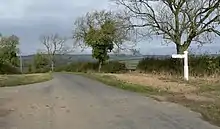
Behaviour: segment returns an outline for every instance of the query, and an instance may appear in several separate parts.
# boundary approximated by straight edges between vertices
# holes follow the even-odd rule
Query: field
[[[92,78],[112,86],[126,90],[142,93],[159,101],[168,101],[178,103],[185,106],[190,108],[194,111],[201,113],[204,119],[208,121],[213,124],[220,125],[220,82],[218,78],[210,78],[212,77],[204,78],[197,78],[191,77],[189,82],[184,82],[181,78],[177,77],[160,75],[145,74],[133,73],[128,74],[83,74],[86,76]]]
[[[49,73],[43,73],[41,74],[32,74],[16,75],[0,75],[0,87],[8,87],[22,85],[30,84],[35,83],[47,81],[52,79],[52,75]]]

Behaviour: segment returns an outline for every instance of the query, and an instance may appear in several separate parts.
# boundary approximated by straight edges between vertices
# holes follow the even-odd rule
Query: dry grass
[[[145,86],[151,86],[151,87],[163,90],[165,90],[176,93],[180,93],[184,92],[185,93],[189,93],[196,90],[198,88],[190,85],[191,84],[184,83],[180,83],[169,80],[161,79],[164,76],[158,76],[147,74],[108,74],[117,77],[119,80],[129,82],[127,83],[137,84]]]
[[[52,79],[52,75],[49,73],[41,73],[37,74],[31,74],[15,75],[0,75],[0,87],[16,86],[21,85],[31,84],[41,82],[47,81],[51,79]]]
[[[187,98],[188,99],[198,101],[213,101],[220,98],[220,83],[219,78],[208,77],[204,78],[191,77],[189,82],[185,82],[184,80],[179,77],[167,76],[168,75],[143,74],[135,73],[131,73],[129,74],[107,74],[107,75],[116,77],[118,80],[123,81],[127,83],[136,84],[144,86],[146,86],[169,92],[176,94],[181,94]],[[219,90],[215,90],[218,89],[219,89]]]

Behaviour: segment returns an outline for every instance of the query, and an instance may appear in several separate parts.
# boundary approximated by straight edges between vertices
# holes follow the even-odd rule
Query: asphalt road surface
[[[200,115],[191,111],[188,109],[178,105],[164,102],[159,102],[136,93],[129,92],[114,88],[95,81],[77,75],[67,74],[55,74],[53,80],[48,82],[26,86],[7,88],[0,88],[0,129],[220,129],[202,120]]]

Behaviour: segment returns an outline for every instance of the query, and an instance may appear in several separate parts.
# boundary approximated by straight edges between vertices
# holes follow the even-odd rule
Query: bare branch
[[[211,34],[219,35],[218,27],[220,23],[220,0],[112,0],[121,7],[125,8],[130,17],[131,24],[130,27],[139,28],[144,28],[149,31],[144,33],[150,33],[153,35],[159,35],[163,37],[166,41],[169,40],[177,45],[177,47],[181,47],[182,51],[187,49],[192,42],[202,43],[211,41]],[[210,37],[208,38],[202,38],[204,37]],[[205,39],[207,41],[202,41]]]
[[[66,54],[67,50],[66,47],[67,49],[65,42],[66,44],[67,38],[61,37],[57,34],[52,34],[50,35],[44,35],[40,36],[40,41],[45,47],[48,58],[51,63],[52,71],[54,66],[55,60],[55,55],[58,54]]]

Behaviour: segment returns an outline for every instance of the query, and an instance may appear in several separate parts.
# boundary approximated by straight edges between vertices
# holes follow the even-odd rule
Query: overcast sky
[[[43,34],[56,33],[67,36],[71,36],[71,32],[73,28],[73,23],[76,18],[84,14],[89,11],[93,10],[106,9],[112,7],[108,0],[0,0],[0,32],[4,35],[10,35],[14,34],[20,37],[20,48],[23,54],[26,55],[36,53],[37,49],[42,49],[42,46],[39,41],[39,36]],[[141,48],[141,52],[144,54],[168,54],[175,53],[174,45],[165,46],[161,44],[161,40],[153,40],[151,41],[144,41],[139,44],[138,48]],[[217,52],[220,48],[220,40],[216,39],[214,44],[210,45],[205,45],[202,50],[203,51]]]

